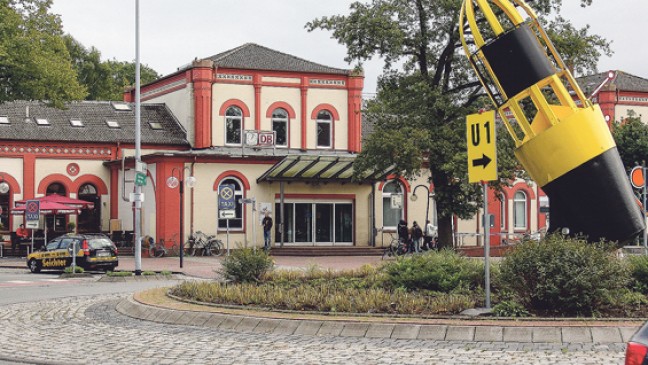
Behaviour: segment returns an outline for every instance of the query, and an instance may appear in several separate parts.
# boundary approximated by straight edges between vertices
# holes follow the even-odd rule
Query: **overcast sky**
[[[196,58],[204,58],[241,45],[251,42],[331,67],[352,68],[344,60],[346,49],[334,40],[329,32],[317,30],[309,33],[303,27],[308,21],[324,15],[347,14],[352,0],[183,0],[140,0],[140,60],[165,76]],[[580,0],[564,0],[563,16],[578,26],[590,25],[592,32],[613,41],[612,48],[615,53],[611,58],[603,57],[599,63],[599,72],[616,68],[648,79],[648,45],[646,41],[648,8],[648,0],[594,0],[594,5],[584,9],[578,6]],[[52,12],[61,15],[65,32],[69,33],[86,47],[95,46],[101,53],[103,59],[116,59],[120,61],[133,61],[135,57],[135,0],[54,0]],[[377,78],[382,72],[382,63],[377,59],[365,64],[365,93],[374,93]]]

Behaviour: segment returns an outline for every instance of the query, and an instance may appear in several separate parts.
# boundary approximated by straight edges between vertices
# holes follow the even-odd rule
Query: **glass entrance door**
[[[322,246],[339,244],[348,245],[353,243],[353,203],[315,203],[310,202],[306,203],[284,203],[284,211],[285,219],[283,225],[285,230],[284,243],[303,246],[318,245]],[[275,232],[275,242],[282,242],[279,230]],[[279,203],[275,203],[277,217],[281,216]],[[276,226],[281,225],[277,221]]]

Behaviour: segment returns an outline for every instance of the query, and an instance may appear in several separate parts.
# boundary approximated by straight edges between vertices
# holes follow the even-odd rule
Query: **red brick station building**
[[[194,62],[141,88],[141,125],[142,159],[147,165],[141,216],[142,234],[178,243],[181,223],[185,237],[197,230],[224,238],[229,224],[229,240],[233,246],[263,246],[261,220],[266,211],[274,218],[273,244],[298,247],[364,247],[388,244],[399,220],[425,222],[426,218],[436,222],[434,199],[427,199],[410,199],[420,184],[433,191],[425,174],[413,182],[395,177],[388,171],[375,171],[360,181],[351,181],[353,161],[361,149],[362,136],[372,128],[363,124],[361,107],[364,76],[356,71],[328,67],[255,44],[247,44]],[[127,237],[134,227],[132,196],[134,186],[135,91],[126,92],[123,102],[95,101],[69,102],[64,109],[52,108],[41,102],[21,101],[0,103],[0,234],[7,240],[24,220],[23,215],[11,214],[16,202],[55,193],[93,202],[93,208],[66,215],[43,215],[40,228],[48,227],[48,238],[65,233],[68,222],[75,222],[77,232],[105,232],[117,237]],[[537,231],[546,227],[548,220],[541,207],[549,203],[535,183],[520,180],[505,190],[500,202],[492,192],[489,205],[495,220],[493,245],[506,235]],[[648,109],[648,80],[616,71],[580,78],[581,86],[597,100],[610,121],[621,119],[632,109],[639,116]],[[470,220],[455,220],[456,245],[479,245],[481,214]],[[236,199],[231,219],[221,219],[218,209],[218,191],[221,184],[233,185]],[[173,176],[184,185],[183,192],[168,181]]]

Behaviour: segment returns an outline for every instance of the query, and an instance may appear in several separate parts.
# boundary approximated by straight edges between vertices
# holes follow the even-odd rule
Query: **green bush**
[[[450,250],[442,250],[419,255],[406,256],[385,265],[383,269],[386,274],[385,282],[393,288],[404,288],[408,290],[430,290],[448,293],[461,287],[472,289],[482,286],[484,281],[484,266],[482,261],[463,257]]]
[[[611,292],[627,286],[629,278],[628,270],[611,252],[603,243],[591,244],[582,239],[571,239],[558,234],[548,235],[541,243],[527,242],[519,245],[505,257],[500,266],[500,280],[505,288],[514,292],[519,300],[529,309],[539,313],[548,313],[556,315],[591,315],[597,312],[607,304],[605,299]]]
[[[630,271],[631,279],[631,287],[635,290],[644,294],[648,294],[648,256],[640,255],[642,256],[631,256],[627,258],[628,267]]]
[[[493,307],[493,314],[498,317],[529,317],[530,314],[523,305],[517,302],[511,301],[504,301],[499,303]]]
[[[226,257],[222,262],[222,269],[218,272],[227,280],[244,283],[249,282],[259,282],[261,277],[271,270],[274,266],[274,262],[266,252],[262,250],[255,250],[251,248],[241,248],[232,251],[231,255]]]

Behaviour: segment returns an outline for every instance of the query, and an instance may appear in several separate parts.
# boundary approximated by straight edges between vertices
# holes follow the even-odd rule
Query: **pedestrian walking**
[[[271,246],[271,230],[273,225],[273,221],[270,215],[270,212],[266,211],[265,216],[262,221],[263,230],[264,238],[264,249],[267,253],[270,250]]]
[[[407,252],[408,251],[409,233],[408,227],[406,221],[401,219],[397,227],[398,237],[398,238],[401,243],[405,248],[405,252]]]
[[[423,233],[422,230],[415,220],[413,223],[412,229],[412,233],[413,251],[416,252],[422,252],[421,247],[421,241],[423,237]]]
[[[425,234],[425,245],[429,249],[435,249],[437,245],[438,229],[437,227],[428,220],[426,221]]]

